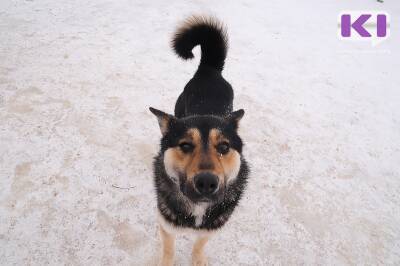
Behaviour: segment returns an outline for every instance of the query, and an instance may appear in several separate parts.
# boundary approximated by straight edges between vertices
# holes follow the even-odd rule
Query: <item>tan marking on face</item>
[[[223,172],[224,182],[229,182],[236,178],[240,168],[240,155],[237,151],[232,148],[229,149],[229,152],[223,155],[218,153],[216,149],[217,145],[221,143],[221,142],[225,142],[229,143],[229,140],[217,129],[211,129],[209,136],[209,150],[212,150],[214,160],[218,162],[218,172]]]
[[[166,171],[169,176],[177,179],[180,175],[184,174],[190,182],[196,171],[194,166],[198,160],[200,154],[201,142],[201,135],[198,130],[193,128],[188,130],[182,139],[179,140],[179,144],[187,142],[193,144],[195,147],[192,153],[184,153],[179,146],[168,149],[164,154],[164,163]]]
[[[204,148],[200,132],[196,129],[193,128],[188,130],[184,137],[179,142],[179,144],[186,142],[194,145],[194,150],[189,153],[184,153],[179,146],[168,149],[164,155],[164,163],[167,174],[171,177],[177,180],[180,174],[187,177],[187,182],[193,182],[193,177],[202,172],[209,172],[219,177],[219,186],[236,178],[240,168],[240,154],[235,150],[231,148],[228,153],[223,155],[219,154],[216,148],[219,143],[224,142],[229,143],[229,140],[217,129],[212,129],[209,134],[208,139],[208,145],[207,149]]]
[[[193,177],[201,172],[206,171],[212,172],[213,166],[211,161],[206,151],[204,151],[203,143],[201,135],[198,129],[191,129],[187,132],[191,139],[191,142],[195,147],[192,153],[184,154],[191,158],[186,166],[186,175],[189,182],[193,182]]]
[[[221,159],[221,163],[224,169],[225,179],[226,182],[228,183],[234,180],[237,176],[239,172],[241,163],[240,156],[240,155],[236,150],[232,149],[227,154],[222,156]]]

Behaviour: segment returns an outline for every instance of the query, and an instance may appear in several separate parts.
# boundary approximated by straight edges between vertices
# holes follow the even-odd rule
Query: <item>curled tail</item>
[[[192,16],[187,19],[176,31],[172,41],[172,45],[174,50],[178,56],[186,60],[194,57],[192,50],[195,46],[200,45],[201,47],[201,55],[200,66],[205,65],[213,67],[222,72],[223,69],[228,47],[228,39],[226,30],[221,22],[212,17],[196,16]]]

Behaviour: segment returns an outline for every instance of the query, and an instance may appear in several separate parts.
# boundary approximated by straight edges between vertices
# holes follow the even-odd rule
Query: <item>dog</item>
[[[154,159],[154,181],[156,193],[162,244],[162,254],[160,258],[160,265],[174,265],[175,234],[186,230],[198,235],[193,247],[192,258],[192,265],[208,265],[208,261],[204,253],[204,248],[210,236],[225,224],[238,204],[246,187],[249,172],[249,168],[242,154],[243,143],[238,133],[239,122],[245,113],[243,109],[233,111],[233,99],[234,95],[232,87],[221,75],[228,50],[228,40],[226,31],[222,23],[213,17],[191,16],[177,30],[172,41],[172,46],[177,55],[186,60],[194,57],[192,49],[199,44],[201,48],[201,57],[199,67],[178,98],[175,105],[174,116],[150,107],[150,111],[157,117],[162,136],[159,153]]]

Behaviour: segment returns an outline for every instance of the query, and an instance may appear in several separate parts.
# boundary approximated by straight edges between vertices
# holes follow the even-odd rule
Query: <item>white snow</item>
[[[193,13],[213,13],[227,24],[230,38],[230,47],[224,75],[235,89],[235,106],[246,110],[240,130],[245,143],[245,154],[252,170],[249,186],[244,198],[226,227],[209,242],[206,249],[211,265],[400,265],[400,82],[399,29],[400,1],[387,0],[383,3],[371,0],[335,1],[308,0],[230,1],[176,1],[38,0],[16,1],[2,0],[0,4],[0,265],[155,265],[158,254],[157,215],[152,178],[152,158],[157,152],[160,134],[156,119],[148,110],[149,105],[172,113],[175,100],[198,66],[198,48],[195,61],[183,62],[174,55],[170,47],[170,37],[178,22]],[[368,43],[348,42],[337,39],[337,16],[343,10],[384,10],[391,15],[391,38],[375,47]],[[192,239],[184,234],[177,242],[176,265],[189,265]]]

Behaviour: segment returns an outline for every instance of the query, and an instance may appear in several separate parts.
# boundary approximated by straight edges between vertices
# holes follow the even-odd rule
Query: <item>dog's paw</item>
[[[158,264],[158,266],[173,266],[174,265],[173,261],[160,261]]]
[[[206,266],[210,265],[208,263],[207,257],[203,254],[193,254],[192,257],[192,266]]]
[[[174,261],[173,258],[168,257],[164,257],[159,261],[157,266],[172,266],[174,265]]]

